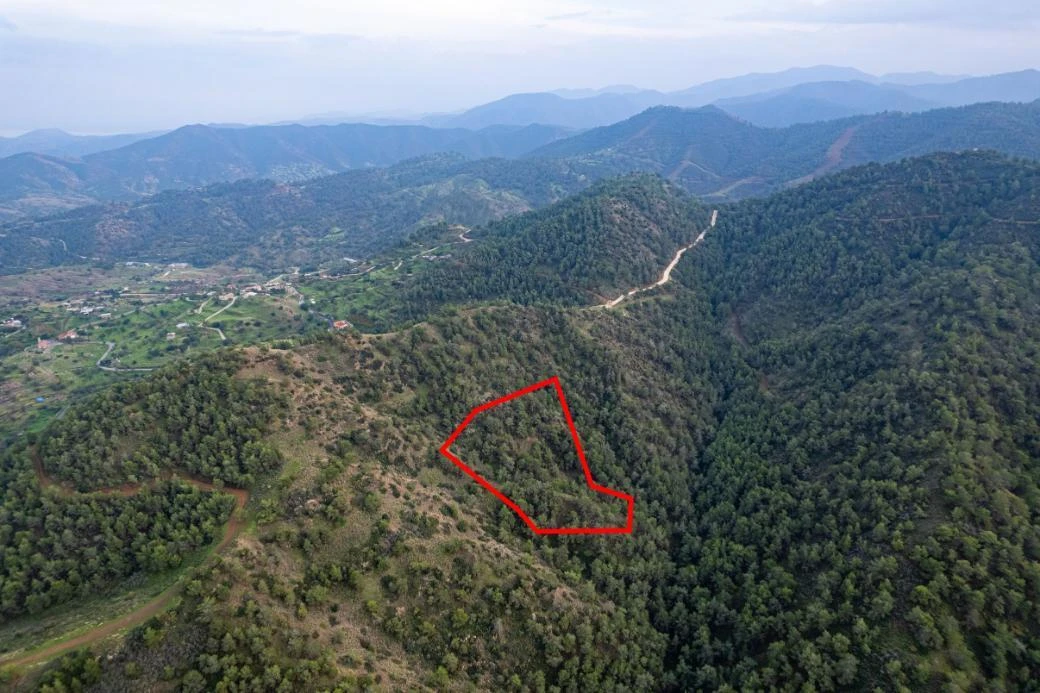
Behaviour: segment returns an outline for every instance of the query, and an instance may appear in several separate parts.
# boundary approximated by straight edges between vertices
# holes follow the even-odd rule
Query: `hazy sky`
[[[131,131],[171,127],[191,122],[267,122],[326,112],[428,112],[460,109],[515,92],[627,83],[664,90],[680,89],[714,78],[818,64],[850,65],[873,73],[926,70],[978,74],[1040,67],[1040,0],[601,0],[596,2],[535,0],[29,0],[0,0],[0,132],[11,132],[49,126],[82,132]]]

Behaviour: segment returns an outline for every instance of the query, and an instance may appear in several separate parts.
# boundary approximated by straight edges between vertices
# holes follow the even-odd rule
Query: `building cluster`
[[[106,318],[111,317],[110,307],[105,304],[90,303],[83,299],[72,299],[61,304],[67,312],[74,313],[85,316],[95,315],[102,318]]]

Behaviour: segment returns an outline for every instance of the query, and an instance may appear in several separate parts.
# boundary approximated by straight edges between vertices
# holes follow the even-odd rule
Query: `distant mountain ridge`
[[[655,107],[624,121],[551,143],[518,160],[494,159],[467,160],[460,155],[439,155],[403,162],[387,169],[362,169],[290,185],[255,180],[161,193],[138,203],[85,207],[50,218],[0,225],[0,272],[94,259],[105,261],[136,260],[206,264],[226,261],[263,268],[324,263],[344,257],[365,258],[396,243],[416,229],[439,222],[473,225],[546,205],[602,180],[634,172],[656,174],[712,203],[761,195],[806,183],[834,171],[869,162],[887,162],[938,151],[985,149],[1040,160],[1040,102],[1029,104],[984,104],[912,114],[881,114],[774,129],[756,127],[711,106],[698,109]],[[22,154],[45,172],[48,159]]]
[[[913,113],[944,107],[961,106],[989,102],[1028,103],[1040,98],[1040,71],[1028,70],[1020,72],[948,81],[933,81],[929,83],[910,85],[882,81],[874,82],[859,80],[841,82],[835,81],[805,83],[779,90],[719,101],[715,104],[733,114],[765,127],[779,127],[834,118],[891,111]]]
[[[469,127],[503,123],[515,125],[534,123],[553,123],[579,129],[607,125],[657,105],[691,108],[714,104],[757,125],[772,127],[895,110],[910,112],[990,101],[1029,102],[1040,98],[1040,71],[1032,69],[988,76],[964,78],[927,73],[895,74],[878,77],[852,68],[828,66],[794,68],[774,73],[754,73],[737,77],[715,80],[678,91],[668,92],[634,89],[568,90],[546,93],[515,94],[456,114],[432,116],[423,122],[443,127]]]
[[[572,98],[550,93],[515,94],[493,102],[470,109],[461,114],[428,117],[423,119],[424,124],[436,127],[456,127],[476,129],[496,125],[509,125],[518,126],[522,124],[548,123],[577,129],[619,121],[662,100],[664,95],[657,92],[638,92],[633,94],[602,93],[582,98]]]
[[[859,80],[804,83],[785,89],[744,97],[735,97],[718,101],[713,104],[733,115],[763,127],[784,127],[795,124],[837,119],[876,112],[919,112],[938,107],[936,103],[916,96],[892,85],[879,85]]]
[[[808,83],[826,81],[877,81],[875,77],[854,68],[822,65],[802,68],[792,68],[773,73],[752,73],[735,77],[714,80],[669,94],[673,101],[667,105],[673,105],[685,107],[696,107],[712,104],[723,99],[736,98],[774,91]]]
[[[570,133],[558,126],[494,126],[478,131],[459,129],[437,129],[424,126],[379,126],[360,124],[308,127],[297,125],[230,128],[199,125],[186,126],[158,137],[137,141],[117,149],[94,153],[73,161],[39,154],[22,154],[0,160],[0,220],[50,212],[98,201],[132,201],[166,189],[179,189],[250,178],[268,178],[283,182],[299,181],[353,169],[388,166],[410,158],[440,152],[456,152],[470,158],[515,157]]]
[[[92,260],[102,262],[128,261],[185,262],[202,265],[225,261],[267,269],[365,257],[388,247],[421,226],[442,221],[476,226],[509,214],[543,206],[587,187],[589,181],[559,162],[494,159],[468,161],[459,155],[434,155],[384,168],[359,169],[296,184],[277,183],[266,179],[215,184],[201,189],[165,191],[135,204],[116,203],[82,207],[49,218],[0,225],[0,275],[30,268]]]
[[[0,157],[7,157],[22,153],[33,153],[66,158],[74,158],[128,145],[141,140],[162,135],[163,131],[109,135],[74,135],[59,129],[43,129],[31,131],[15,137],[0,137]]]
[[[782,128],[758,128],[713,106],[693,110],[658,106],[617,124],[594,129],[544,146],[527,156],[567,160],[572,168],[597,179],[636,171],[658,173],[696,194],[721,199],[760,195],[782,187],[802,183],[835,170],[869,162],[884,162],[940,151],[986,149],[1040,160],[1040,100],[1029,104],[990,103],[911,114],[890,113],[805,124]]]
[[[649,157],[623,150],[582,164],[592,176],[648,170],[672,178],[696,194],[748,195],[766,192],[781,182],[780,170],[797,180],[811,174],[840,135],[832,121],[882,112],[920,113],[942,104],[962,105],[980,101],[1032,101],[1040,97],[1040,72],[1033,70],[959,80],[931,74],[890,76],[897,81],[925,80],[917,85],[898,84],[849,68],[818,66],[714,81],[670,94],[623,85],[585,92],[517,94],[458,114],[427,117],[427,125],[373,125],[361,123],[308,126],[295,124],[275,126],[190,125],[151,139],[133,135],[80,139],[55,130],[26,134],[16,146],[79,147],[79,151],[132,139],[125,146],[68,158],[34,151],[0,159],[0,221],[42,216],[93,202],[132,201],[165,190],[191,188],[252,177],[293,183],[357,168],[387,166],[417,156],[454,151],[472,159],[523,156],[590,127],[618,124],[662,102],[675,101],[686,107],[710,103],[753,126],[781,129],[794,125],[829,121],[833,124],[769,135],[745,129],[739,134],[722,121],[685,131],[685,143],[668,143],[669,153],[653,152]],[[1002,135],[995,148],[1031,157],[1028,144],[1018,146]],[[744,161],[744,153],[761,150],[770,141],[766,156]],[[953,139],[972,146],[992,146],[958,134]],[[717,126],[720,139],[714,144],[703,140]],[[936,133],[922,133],[922,142],[932,142]],[[1026,122],[1025,141],[1031,141],[1032,125]]]

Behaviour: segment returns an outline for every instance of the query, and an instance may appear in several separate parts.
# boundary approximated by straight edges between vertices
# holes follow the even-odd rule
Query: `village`
[[[0,394],[0,415],[19,419],[54,414],[68,396],[81,388],[99,386],[119,374],[143,373],[190,354],[225,346],[294,338],[313,330],[343,330],[353,328],[350,322],[321,313],[295,286],[301,275],[296,267],[270,279],[238,268],[195,268],[186,264],[126,263],[104,271],[51,270],[46,284],[38,277],[21,279],[49,289],[0,303],[0,370],[7,384]]]

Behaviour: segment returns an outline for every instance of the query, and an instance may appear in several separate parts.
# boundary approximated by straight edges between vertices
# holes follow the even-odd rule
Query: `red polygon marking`
[[[472,409],[466,417],[438,450],[460,469],[517,514],[532,531],[540,535],[616,534],[632,534],[634,521],[634,496],[600,485],[594,480],[561,385],[557,376],[552,377],[521,389]],[[476,416],[497,406],[550,386],[555,389],[579,459],[581,463],[587,485],[594,491],[626,500],[627,506],[627,519],[625,526],[591,527],[540,527],[516,503],[451,452],[450,448],[460,435],[472,422]]]

